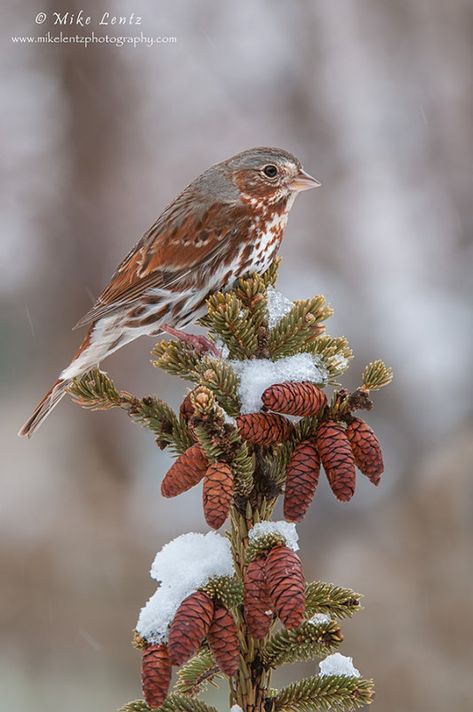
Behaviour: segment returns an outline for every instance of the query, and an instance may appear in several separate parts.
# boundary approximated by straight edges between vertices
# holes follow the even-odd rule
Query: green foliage
[[[201,590],[208,594],[214,601],[222,604],[226,608],[231,609],[241,605],[243,601],[243,586],[241,581],[235,576],[220,576],[211,578]]]
[[[160,709],[163,712],[218,712],[215,708],[197,699],[192,698],[188,696],[179,694],[172,694],[167,697]]]
[[[217,292],[208,299],[208,313],[207,320],[212,332],[218,336],[225,344],[229,351],[229,358],[238,359],[244,359],[253,357],[258,347],[257,322],[253,315],[243,304],[234,292]]]
[[[333,310],[326,302],[324,296],[317,296],[310,299],[296,301],[290,311],[284,316],[280,320],[270,333],[268,348],[272,358],[276,359],[306,350],[307,344],[318,336],[321,322],[325,320],[332,314]]]
[[[304,712],[333,711],[348,712],[359,708],[373,701],[374,689],[372,681],[356,677],[351,677],[339,675],[329,675],[325,676],[313,676],[294,683],[279,691],[274,699],[273,712]]]
[[[150,712],[151,709],[147,703],[143,700],[136,700],[127,703],[118,710],[118,712]]]
[[[82,407],[94,410],[107,410],[117,407],[123,409],[133,421],[151,430],[155,434],[159,447],[171,446],[178,454],[184,452],[193,442],[185,422],[177,417],[172,409],[163,401],[157,398],[149,396],[142,399],[137,398],[124,391],[119,391],[107,374],[94,368],[79,379],[74,379],[68,390],[73,400]]]
[[[369,363],[365,368],[363,375],[363,386],[368,390],[377,390],[391,383],[393,376],[393,372],[392,368],[386,366],[382,360],[376,360],[376,361]]]
[[[203,648],[179,669],[174,687],[174,694],[194,697],[205,691],[209,684],[215,685],[215,681],[223,676],[216,664],[211,652],[208,648]]]
[[[317,581],[306,584],[306,616],[309,618],[318,613],[324,613],[333,615],[339,618],[349,618],[362,609],[360,601],[362,595],[347,588],[343,588],[332,584]]]
[[[276,546],[282,546],[286,545],[286,540],[282,535],[276,532],[272,532],[253,539],[249,542],[247,549],[247,561],[250,562],[264,555]]]
[[[343,636],[339,624],[335,621],[331,620],[327,622],[315,623],[308,621],[301,624],[298,628],[291,630],[283,629],[269,638],[262,651],[263,664],[269,668],[274,668],[286,663],[293,663],[307,661],[319,656],[324,657],[337,649],[343,640]]]
[[[204,357],[194,370],[192,377],[194,381],[198,382],[207,387],[211,390],[220,406],[224,409],[227,414],[233,417],[237,416],[240,412],[240,401],[237,393],[239,382],[238,376],[228,363],[224,360],[218,360],[208,357]]]

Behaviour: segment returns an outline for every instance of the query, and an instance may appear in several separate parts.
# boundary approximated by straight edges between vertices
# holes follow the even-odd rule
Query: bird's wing
[[[139,298],[149,289],[179,290],[183,283],[188,281],[194,271],[225,253],[230,238],[246,225],[249,220],[247,205],[213,203],[192,212],[189,208],[189,200],[184,193],[166,210],[123,260],[91,310],[81,318],[74,328],[78,328],[114,313]]]

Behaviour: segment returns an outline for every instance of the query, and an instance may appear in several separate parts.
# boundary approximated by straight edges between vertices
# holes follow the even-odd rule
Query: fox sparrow
[[[211,167],[190,184],[164,211],[122,262],[92,309],[76,325],[89,327],[87,333],[75,356],[20,430],[19,435],[30,437],[63,396],[72,379],[80,376],[118,349],[142,335],[156,335],[163,330],[197,344],[197,338],[183,334],[178,330],[195,321],[205,313],[207,299],[213,291],[229,289],[238,277],[250,272],[263,272],[270,266],[280,246],[290,209],[297,193],[321,185],[303,170],[300,161],[288,152],[275,148],[253,148]]]

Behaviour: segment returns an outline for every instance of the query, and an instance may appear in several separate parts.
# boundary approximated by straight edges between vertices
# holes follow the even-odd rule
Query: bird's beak
[[[298,192],[307,190],[321,186],[320,182],[301,169],[297,175],[289,182],[288,186],[290,190]]]

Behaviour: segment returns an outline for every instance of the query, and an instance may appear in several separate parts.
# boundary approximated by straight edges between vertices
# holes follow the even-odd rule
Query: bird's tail
[[[32,415],[24,424],[18,433],[19,436],[30,438],[63,397],[69,384],[71,383],[71,379],[58,379],[37,405]]]

